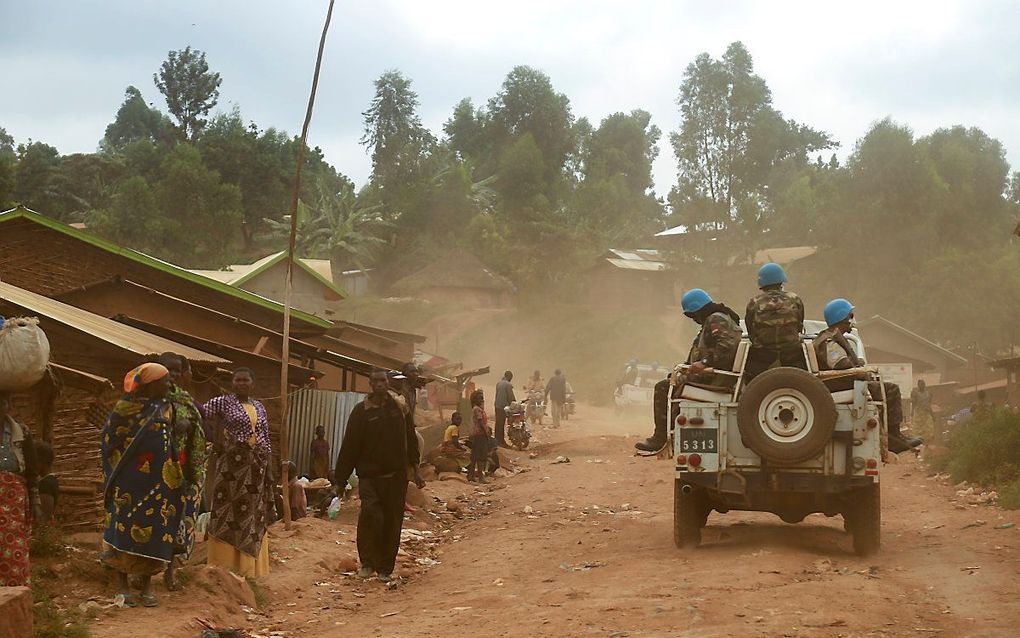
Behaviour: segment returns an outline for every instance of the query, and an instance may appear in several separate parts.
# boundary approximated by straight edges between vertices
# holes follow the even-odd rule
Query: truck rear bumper
[[[775,492],[786,493],[837,494],[852,491],[878,482],[878,476],[866,476],[824,475],[775,471],[763,472],[759,471],[741,472],[730,470],[721,472],[678,472],[675,477],[682,482],[739,497],[753,493]]]

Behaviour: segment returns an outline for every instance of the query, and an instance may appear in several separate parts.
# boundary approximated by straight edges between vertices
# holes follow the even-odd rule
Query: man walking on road
[[[553,428],[558,428],[560,424],[560,418],[566,401],[567,389],[567,383],[565,377],[560,369],[556,369],[553,377],[549,379],[545,389],[545,399],[547,402],[551,400],[551,407],[553,423]]]
[[[506,415],[505,408],[516,401],[512,383],[513,373],[507,370],[496,386],[494,402],[495,416],[495,430],[494,435],[499,446],[504,447],[509,447],[505,437],[505,433]]]
[[[342,492],[353,470],[357,469],[361,504],[357,533],[357,544],[361,567],[357,575],[367,579],[377,573],[380,581],[387,582],[391,579],[399,546],[408,481],[408,466],[417,468],[419,461],[418,441],[410,412],[389,390],[387,371],[374,369],[370,377],[371,394],[352,410],[335,468],[335,486]]]
[[[911,424],[913,432],[920,434],[923,436],[933,437],[935,433],[931,391],[927,389],[926,383],[923,379],[919,379],[916,388],[911,391]]]

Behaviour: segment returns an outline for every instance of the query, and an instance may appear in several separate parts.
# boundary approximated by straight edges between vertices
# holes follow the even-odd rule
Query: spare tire
[[[738,425],[744,445],[767,460],[782,463],[797,463],[818,455],[832,437],[837,417],[835,405],[830,392],[821,381],[806,371],[797,368],[782,367],[767,370],[755,378],[743,391],[738,401],[737,414]]]

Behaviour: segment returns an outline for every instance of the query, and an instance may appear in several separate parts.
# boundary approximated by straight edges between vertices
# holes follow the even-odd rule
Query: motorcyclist
[[[677,396],[686,381],[711,383],[716,376],[705,371],[712,368],[732,370],[741,336],[738,314],[727,306],[714,302],[708,293],[701,289],[695,288],[685,293],[681,300],[683,313],[701,326],[686,361],[691,367],[683,374],[679,367],[664,379],[655,384],[653,395],[653,416],[655,427],[653,435],[644,441],[635,444],[635,448],[642,454],[656,454],[666,445],[670,411],[669,404],[670,396]]]
[[[838,298],[830,301],[824,308],[823,315],[827,325],[827,329],[818,334],[813,343],[816,352],[819,368],[823,370],[841,370],[864,366],[864,362],[858,357],[855,349],[844,336],[853,329],[854,307],[847,299]],[[870,382],[869,391],[876,400],[885,394],[889,448],[894,453],[903,452],[918,446],[924,442],[920,437],[906,437],[900,433],[903,416],[901,392],[899,386],[890,382]]]

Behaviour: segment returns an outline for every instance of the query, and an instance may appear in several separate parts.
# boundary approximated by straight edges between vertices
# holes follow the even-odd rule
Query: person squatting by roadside
[[[762,291],[748,302],[745,314],[745,328],[751,343],[743,374],[744,384],[750,383],[756,376],[775,365],[807,369],[801,338],[805,313],[803,301],[794,293],[783,289],[788,279],[783,267],[775,263],[767,263],[758,270],[758,286]]]
[[[653,416],[655,429],[651,437],[634,445],[640,453],[656,454],[665,446],[668,438],[667,433],[672,414],[670,399],[678,395],[686,381],[712,383],[716,377],[706,369],[732,370],[741,336],[739,317],[736,312],[723,304],[715,303],[705,290],[695,288],[685,293],[680,301],[684,314],[701,326],[685,362],[691,366],[686,373],[682,373],[679,366],[664,379],[656,383],[653,394]]]
[[[390,389],[386,370],[376,369],[370,375],[371,393],[352,410],[335,466],[334,485],[341,495],[353,471],[358,471],[361,505],[357,533],[357,545],[361,566],[357,576],[368,579],[377,574],[380,581],[391,581],[399,546],[407,488],[412,469],[418,467],[420,453],[411,412]]]
[[[828,327],[817,335],[813,342],[820,370],[842,370],[860,367],[866,364],[857,356],[855,348],[844,336],[853,330],[854,307],[847,299],[838,298],[829,302],[824,308],[823,315]],[[902,399],[900,389],[894,382],[870,382],[868,388],[873,400],[881,400],[884,392],[888,420],[887,426],[889,449],[895,453],[903,452],[920,445],[924,441],[917,437],[905,437],[900,430],[903,419]],[[853,379],[846,379],[848,389],[852,388]]]

